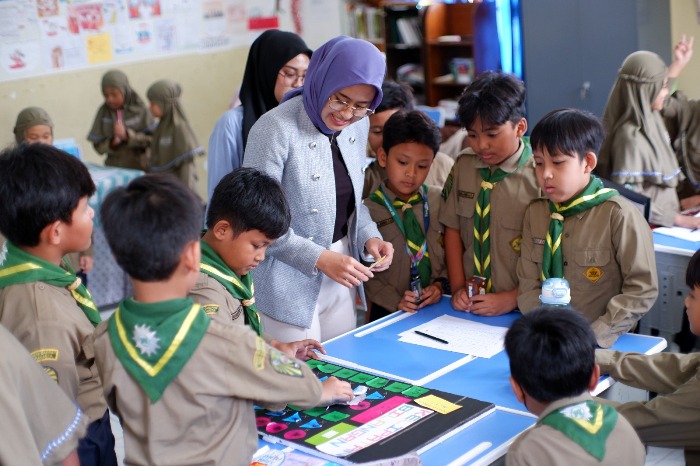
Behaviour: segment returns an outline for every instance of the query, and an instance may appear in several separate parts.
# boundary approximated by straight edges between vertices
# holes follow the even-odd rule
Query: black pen
[[[418,330],[414,330],[415,333],[420,335],[431,339],[445,344],[449,344],[449,342],[445,340],[429,334],[423,332]]]

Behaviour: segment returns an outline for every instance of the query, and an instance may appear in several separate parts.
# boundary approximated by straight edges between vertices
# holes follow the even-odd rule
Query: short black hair
[[[531,133],[530,142],[534,151],[545,150],[551,155],[558,153],[570,155],[576,155],[582,160],[589,151],[597,155],[605,137],[604,129],[600,120],[593,114],[587,111],[573,108],[561,108],[549,112],[536,124]]]
[[[399,144],[411,142],[426,145],[433,151],[433,156],[438,151],[441,140],[441,135],[440,130],[436,123],[423,112],[416,110],[410,111],[399,111],[395,113],[388,119],[384,125],[382,147],[387,154],[392,147]]]
[[[103,227],[107,241],[117,262],[132,278],[146,282],[160,281],[169,278],[175,270],[186,246],[200,238],[203,216],[203,211],[199,197],[171,174],[150,174],[135,179],[126,186],[115,189],[105,199],[100,210]]]
[[[59,220],[67,224],[71,223],[73,213],[82,198],[92,196],[96,188],[89,172],[85,165],[75,157],[55,147],[39,143],[33,144],[22,143],[3,150],[0,154],[0,231],[6,238],[17,246],[31,247],[39,245],[41,232],[47,225]]]
[[[686,283],[689,288],[700,287],[700,249],[694,253],[689,262],[686,271]]]
[[[291,220],[291,214],[286,197],[278,181],[271,177],[255,169],[242,167],[234,170],[226,175],[217,185],[210,200],[206,220],[207,227],[212,229],[218,221],[225,220],[233,227],[234,236],[250,230],[258,230],[270,239],[277,239],[288,231]]]
[[[379,113],[388,110],[394,109],[413,110],[414,108],[414,96],[411,87],[404,83],[400,83],[389,80],[382,83],[382,91],[383,95],[382,100],[375,110],[375,113]]]
[[[544,403],[579,395],[588,389],[595,362],[596,339],[588,321],[575,309],[567,307],[542,306],[516,320],[508,331],[505,338],[505,348],[509,358],[511,374],[515,381],[532,397],[538,401]]]
[[[460,98],[457,114],[463,127],[469,129],[477,117],[481,119],[482,124],[495,125],[499,126],[509,122],[516,123],[526,116],[525,99],[526,101],[526,93],[524,84],[521,80],[510,74],[494,72],[485,72],[477,77],[474,81],[465,88]]]

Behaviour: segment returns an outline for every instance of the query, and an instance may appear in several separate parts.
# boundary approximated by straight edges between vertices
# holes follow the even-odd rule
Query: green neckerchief
[[[412,278],[417,273],[420,278],[421,284],[424,288],[430,285],[431,271],[431,264],[429,254],[427,250],[427,239],[413,211],[412,206],[422,204],[423,208],[424,226],[427,232],[429,224],[429,206],[427,200],[428,187],[424,185],[405,202],[397,197],[391,203],[380,184],[378,189],[370,195],[370,199],[386,208],[406,240],[406,250],[411,262],[411,272]],[[398,216],[397,207],[402,211],[403,220]]]
[[[99,311],[86,287],[82,283],[80,279],[74,273],[26,252],[16,246],[8,240],[5,244],[6,251],[4,260],[0,259],[0,289],[12,285],[41,281],[51,285],[68,289],[78,305],[92,324],[96,326],[101,320]]]
[[[251,327],[258,335],[262,337],[263,332],[261,320],[255,304],[253,278],[251,273],[247,273],[243,277],[239,278],[222,259],[205,241],[201,240],[201,257],[200,270],[222,284],[233,297],[241,301],[244,309],[244,317],[245,323]]]
[[[609,436],[616,424],[618,417],[618,413],[614,408],[591,401],[586,401],[554,410],[538,422],[547,425],[559,431],[574,442],[579,445],[587,452],[601,462],[606,452],[606,443]]]
[[[128,298],[122,302],[108,322],[108,332],[115,354],[126,370],[148,395],[152,403],[157,402],[170,382],[179,374],[194,352],[205,334],[211,319],[202,311],[200,305],[187,298],[154,303],[140,303]]]
[[[486,291],[490,292],[492,287],[491,274],[490,239],[490,215],[491,211],[490,198],[491,191],[496,185],[499,182],[506,178],[510,173],[499,168],[492,172],[490,167],[479,168],[479,173],[482,180],[480,189],[475,209],[474,226],[474,275],[480,276],[486,278]],[[524,146],[522,153],[519,159],[517,167],[514,172],[521,168],[531,156],[532,152],[529,144],[523,142]]]
[[[544,249],[542,271],[542,281],[554,277],[563,279],[563,256],[561,244],[564,218],[578,214],[598,205],[619,194],[617,190],[609,188],[605,188],[601,180],[592,174],[589,183],[579,195],[568,202],[561,204],[549,201],[550,219],[549,230],[546,237],[546,245]]]

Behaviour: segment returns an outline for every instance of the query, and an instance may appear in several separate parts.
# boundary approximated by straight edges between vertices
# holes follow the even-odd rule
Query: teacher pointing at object
[[[390,266],[393,256],[392,244],[384,241],[362,202],[363,172],[369,124],[367,117],[382,100],[381,86],[385,73],[384,59],[376,47],[366,41],[340,36],[325,43],[312,56],[303,86],[287,93],[280,105],[263,115],[250,130],[243,165],[259,169],[280,181],[290,205],[292,219],[291,228],[268,249],[269,256],[254,272],[257,298],[265,332],[274,338],[287,341],[311,338],[324,341],[355,328],[355,297],[357,289],[364,304],[363,282]],[[371,270],[360,263],[360,255],[365,260],[374,261],[387,256]]]

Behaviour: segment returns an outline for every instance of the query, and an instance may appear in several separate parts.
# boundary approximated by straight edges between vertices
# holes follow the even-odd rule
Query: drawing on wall
[[[133,19],[136,18],[149,18],[162,15],[161,14],[160,0],[129,0],[128,5],[129,13],[129,17]]]
[[[82,31],[89,32],[100,32],[104,24],[102,13],[102,4],[82,4],[80,5],[72,5],[68,7],[68,26],[71,33],[78,34]]]

